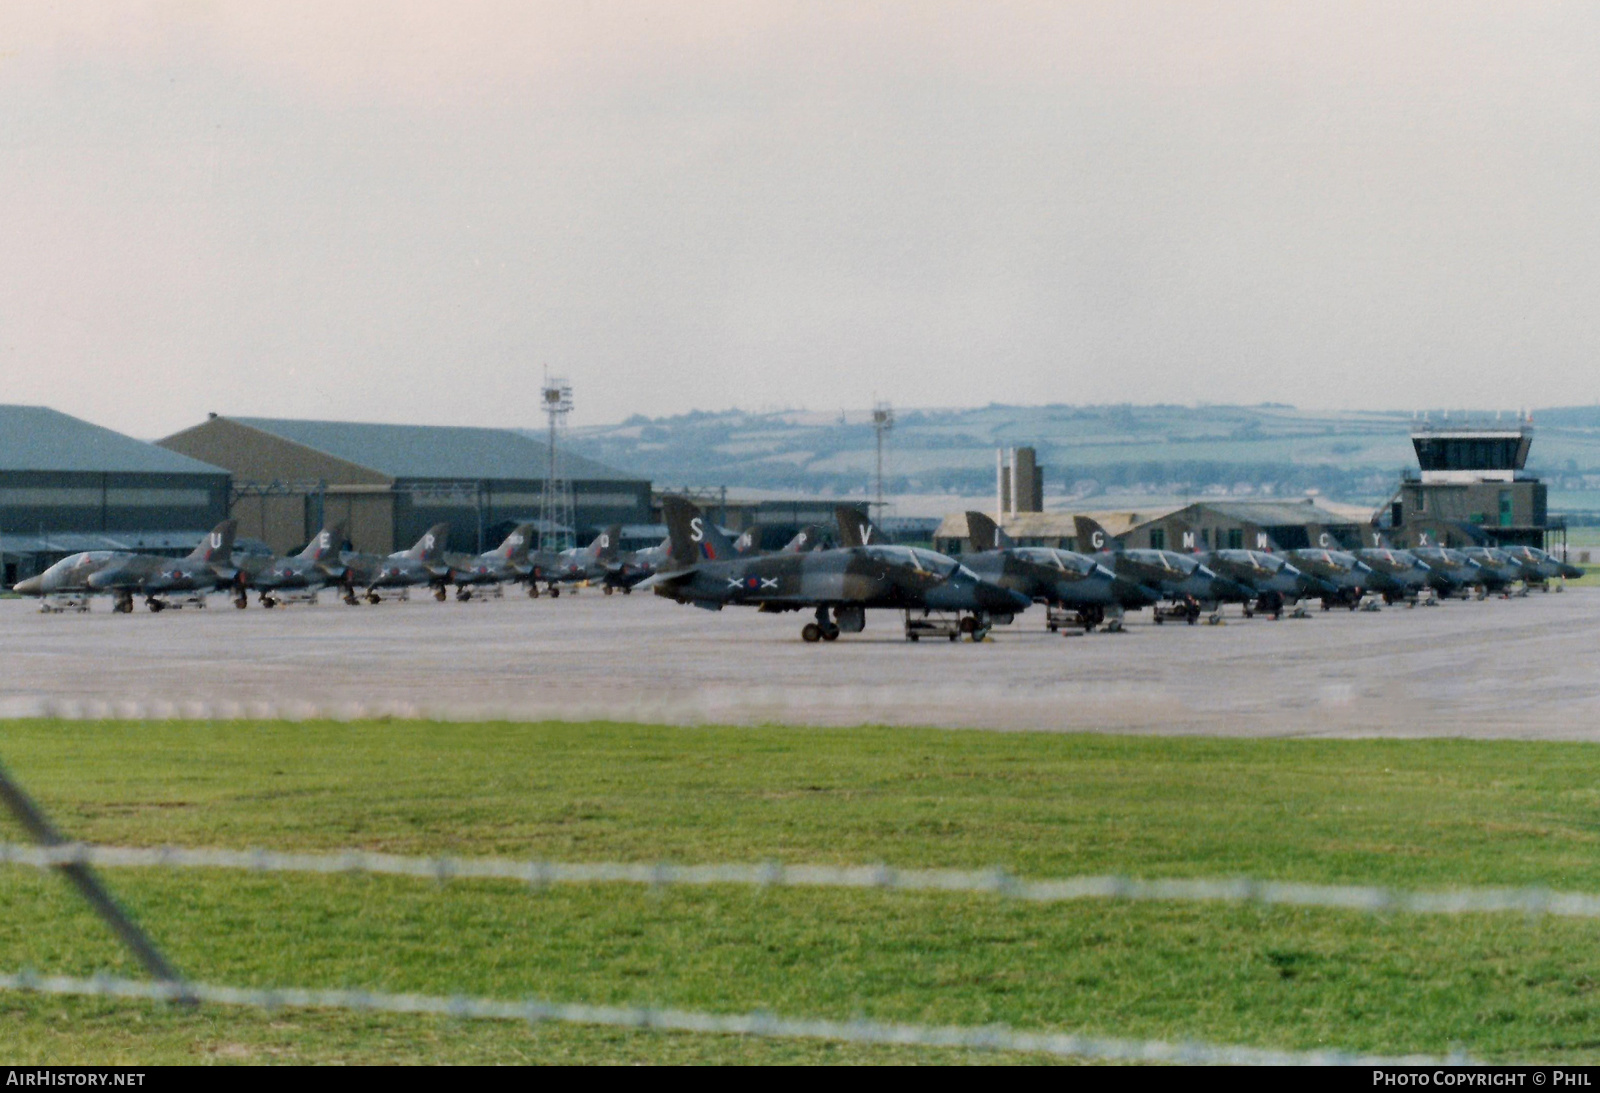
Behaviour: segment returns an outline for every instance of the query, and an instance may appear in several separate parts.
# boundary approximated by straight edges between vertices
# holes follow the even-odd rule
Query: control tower
[[[1418,459],[1418,470],[1407,472],[1391,502],[1388,522],[1404,541],[1415,542],[1415,532],[1432,529],[1435,540],[1454,546],[1477,543],[1545,546],[1547,527],[1547,486],[1524,469],[1533,437],[1532,422],[1520,419],[1510,426],[1497,422],[1480,425],[1418,425],[1410,436]]]

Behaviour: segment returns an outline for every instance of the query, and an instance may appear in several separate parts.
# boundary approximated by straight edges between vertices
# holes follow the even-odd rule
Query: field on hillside
[[[673,728],[603,724],[8,722],[4,723],[3,761],[72,837],[107,844],[374,850],[582,861],[815,863],[1007,869],[1027,878],[1113,873],[1144,877],[1237,877],[1426,888],[1502,884],[1600,892],[1600,750],[1583,743],[1176,739],[884,729]],[[986,1025],[1281,1048],[1441,1054],[1459,1046],[1480,1059],[1600,1060],[1600,922],[1499,914],[1433,916],[1216,904],[1091,900],[1035,905],[986,894],[562,884],[534,889],[512,882],[117,868],[105,875],[188,977],[218,985],[327,987],[676,1007],[711,1012]],[[263,1012],[1,994],[0,1050],[15,1062],[372,1061],[852,1061],[993,1059],[976,1053],[282,1009]],[[0,970],[80,975],[137,970],[56,877],[5,865],[0,890]]]

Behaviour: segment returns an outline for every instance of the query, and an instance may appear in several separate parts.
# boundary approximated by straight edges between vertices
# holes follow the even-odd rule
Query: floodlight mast
[[[892,408],[887,401],[877,401],[872,409],[872,421],[876,437],[876,501],[877,515],[881,520],[884,510],[883,460],[885,435],[892,430],[895,418]]]
[[[547,464],[541,508],[541,525],[539,531],[539,547],[541,551],[556,552],[575,546],[575,518],[571,482],[561,473],[558,439],[565,432],[567,416],[573,409],[572,388],[565,378],[551,378],[547,368],[541,391],[541,402],[548,421],[548,441]]]

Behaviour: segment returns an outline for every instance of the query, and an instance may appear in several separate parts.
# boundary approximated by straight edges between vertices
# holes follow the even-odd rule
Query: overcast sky
[[[1600,5],[1515,3],[938,3],[934,2],[432,3],[5,2],[0,17],[0,401],[43,403],[143,437],[161,436],[217,412],[486,425],[535,424],[541,366],[571,377],[582,424],[701,408],[928,406],[1016,402],[1282,401],[1317,407],[1516,406],[1600,401]]]

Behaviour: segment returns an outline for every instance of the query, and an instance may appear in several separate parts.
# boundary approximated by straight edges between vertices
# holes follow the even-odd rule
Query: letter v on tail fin
[[[1011,537],[983,512],[969,511],[966,514],[969,544],[974,552],[980,553],[985,551],[1011,549],[1015,544]]]
[[[848,505],[837,505],[835,514],[840,533],[841,544],[848,548],[875,545],[882,541],[878,531],[866,513],[857,507]]]

